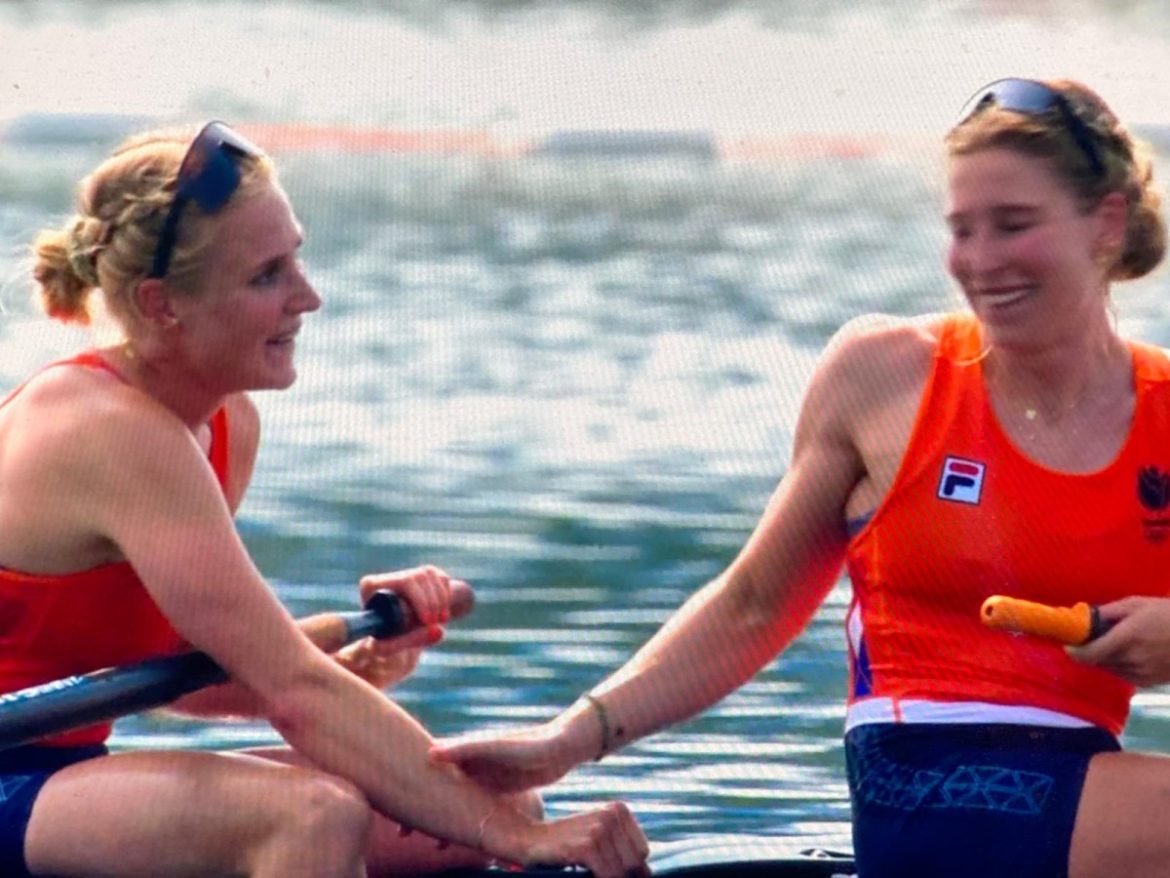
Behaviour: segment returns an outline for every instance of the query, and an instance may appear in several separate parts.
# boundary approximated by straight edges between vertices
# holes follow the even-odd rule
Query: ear
[[[1128,219],[1128,201],[1121,192],[1110,192],[1102,198],[1093,212],[1098,221],[1097,239],[1095,243],[1098,251],[1114,258],[1119,256],[1124,245]]]
[[[170,289],[163,279],[147,278],[139,282],[132,296],[135,307],[141,316],[151,325],[158,328],[167,329],[177,326],[180,320],[175,312]]]

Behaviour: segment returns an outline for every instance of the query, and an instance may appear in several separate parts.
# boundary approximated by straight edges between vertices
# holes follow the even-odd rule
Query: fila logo
[[[937,496],[941,499],[975,505],[979,503],[986,466],[982,463],[961,458],[948,456],[944,461]]]

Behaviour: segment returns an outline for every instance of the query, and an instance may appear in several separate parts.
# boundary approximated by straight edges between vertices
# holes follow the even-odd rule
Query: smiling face
[[[182,333],[185,360],[195,369],[204,383],[220,392],[286,388],[297,377],[293,363],[294,341],[304,313],[316,310],[322,301],[305,276],[297,255],[304,236],[284,193],[275,183],[267,182],[256,192],[220,214],[209,249],[209,257],[197,295],[172,299]]]
[[[1100,250],[1104,228],[1099,209],[1084,214],[1072,193],[1051,170],[1046,161],[1008,149],[992,148],[951,157],[949,168],[949,194],[946,218],[952,234],[946,264],[994,345],[1034,341],[1062,328],[1076,333],[1106,314],[1107,284],[1104,268],[1093,258]]]

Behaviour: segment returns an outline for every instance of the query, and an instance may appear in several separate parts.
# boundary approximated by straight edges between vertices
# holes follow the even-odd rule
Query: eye
[[[997,228],[1002,232],[1010,234],[1014,234],[1026,231],[1031,228],[1034,224],[1030,221],[1015,219],[1002,221],[997,224]]]
[[[282,271],[282,262],[279,260],[274,260],[264,266],[258,274],[253,277],[251,283],[260,286],[267,286],[276,283],[280,278]]]

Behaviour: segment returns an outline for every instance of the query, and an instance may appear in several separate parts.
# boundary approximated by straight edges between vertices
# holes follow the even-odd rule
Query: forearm
[[[166,711],[194,717],[232,719],[246,719],[259,717],[264,714],[264,708],[259,698],[252,692],[238,683],[230,682],[193,693],[177,700],[167,707]]]
[[[311,681],[299,685],[288,701],[296,705],[294,712],[271,715],[273,724],[297,751],[324,770],[350,780],[363,791],[377,810],[405,824],[442,838],[483,850],[510,861],[521,861],[524,856],[524,838],[534,823],[501,798],[490,794],[453,766],[434,762],[427,755],[433,740],[421,726],[407,713],[364,682],[338,669],[319,666]],[[343,717],[344,721],[328,720]]]
[[[168,710],[190,716],[246,719],[264,716],[266,710],[264,704],[253,691],[235,682],[227,682],[183,697],[169,706]],[[297,625],[319,649],[326,653],[332,653],[344,646],[344,624],[339,622],[335,614],[323,613],[297,620]]]
[[[750,680],[802,631],[836,576],[828,568],[817,576],[818,584],[782,600],[761,600],[750,584],[721,577],[697,592],[627,664],[590,691],[602,707],[582,699],[570,707],[556,721],[574,762],[592,758],[701,713]]]

